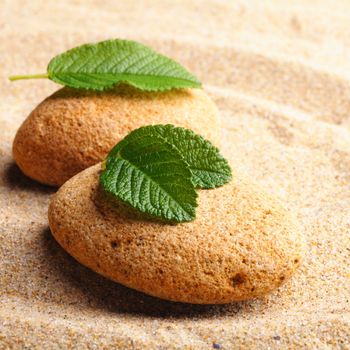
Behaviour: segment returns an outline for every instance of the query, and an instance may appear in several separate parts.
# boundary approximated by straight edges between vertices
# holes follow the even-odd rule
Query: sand
[[[0,348],[53,348],[194,349],[269,349],[279,348],[346,349],[350,347],[350,114],[350,3],[346,1],[197,1],[40,1],[2,1],[0,8]],[[124,37],[139,40],[177,59],[198,75],[220,109],[223,120],[223,153],[241,170],[282,199],[287,207],[296,214],[307,241],[308,250],[301,268],[294,278],[273,294],[263,299],[222,306],[196,306],[166,302],[136,292],[104,279],[77,263],[58,246],[48,230],[47,207],[53,189],[39,185],[23,176],[12,160],[11,146],[14,135],[21,122],[40,101],[58,88],[54,83],[39,80],[9,83],[6,78],[9,74],[42,73],[51,56],[73,46],[112,37]]]

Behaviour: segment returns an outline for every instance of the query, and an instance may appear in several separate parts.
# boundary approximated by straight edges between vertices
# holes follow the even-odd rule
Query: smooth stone
[[[220,129],[220,125],[217,108],[214,103],[202,89],[175,90],[159,93],[143,92],[125,85],[105,92],[96,92],[64,88],[58,91],[38,105],[23,123],[17,132],[13,145],[13,155],[16,162],[25,175],[44,184],[59,186],[74,175],[88,167],[102,161],[113,146],[131,131],[144,125],[155,124],[173,124],[191,129],[218,145]]]
[[[288,212],[276,200],[246,178],[235,174],[230,183],[218,189],[199,191],[199,205],[196,219],[190,223],[169,224],[144,219],[135,210],[107,199],[97,180],[102,165],[98,164],[85,170],[66,182],[52,198],[49,208],[49,223],[53,235],[62,247],[79,262],[106,277],[136,290],[164,299],[181,302],[207,304],[218,304],[250,299],[264,295],[274,290],[291,277],[300,264],[303,247],[303,239],[295,223]]]

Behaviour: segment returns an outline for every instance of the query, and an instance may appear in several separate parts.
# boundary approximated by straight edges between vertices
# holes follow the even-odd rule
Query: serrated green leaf
[[[202,85],[196,78],[178,63],[167,57],[159,54],[150,48],[136,42],[127,40],[116,39],[104,41],[96,44],[87,44],[77,47],[55,57],[51,60],[48,66],[48,77],[58,83],[75,88],[91,89],[96,90],[106,90],[120,83],[126,83],[142,90],[151,91],[163,91],[178,88],[197,88]]]
[[[101,184],[106,191],[143,212],[169,220],[181,222],[192,220],[195,216],[196,199],[195,186],[203,188],[214,188],[222,185],[231,179],[231,170],[226,160],[220,155],[219,150],[208,141],[190,130],[172,125],[150,125],[134,130],[112,149],[103,165],[103,170],[100,177]]]
[[[170,144],[180,153],[183,159],[189,167],[192,173],[192,181],[196,187],[208,189],[221,186],[230,181],[232,176],[231,169],[225,158],[220,154],[218,149],[202,137],[196,134],[191,130],[180,127],[175,127],[172,125],[160,125],[156,126],[150,126],[155,130]]]
[[[168,220],[177,222],[190,221],[195,218],[195,209],[197,205],[197,195],[191,179],[191,172],[179,153],[151,128],[144,127],[133,131],[114,147],[107,158],[105,168],[100,175],[100,181],[104,190],[142,212]]]

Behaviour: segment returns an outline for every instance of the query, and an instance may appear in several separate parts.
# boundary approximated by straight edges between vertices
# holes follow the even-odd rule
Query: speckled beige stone
[[[350,342],[350,223],[349,219],[350,197],[350,28],[349,24],[350,4],[348,0],[259,0],[241,1],[181,0],[123,1],[101,0],[38,0],[26,1],[0,1],[0,200],[0,348],[13,349],[213,349],[213,343],[225,350],[238,349],[348,349]],[[270,192],[279,197],[287,208],[294,213],[307,241],[307,252],[300,268],[292,278],[270,295],[260,299],[223,305],[207,306],[168,302],[139,293],[102,277],[76,262],[56,242],[48,229],[47,210],[52,190],[26,178],[15,165],[10,151],[15,133],[27,115],[45,98],[58,89],[57,85],[45,80],[26,81],[11,83],[6,79],[9,74],[42,73],[52,56],[82,43],[97,41],[114,37],[124,37],[141,41],[180,61],[200,78],[219,108],[223,121],[221,150],[239,172],[247,174]]]
[[[144,125],[155,124],[170,124],[186,127],[193,130],[217,144],[219,140],[220,127],[217,108],[203,90],[198,89],[176,90],[159,93],[142,92],[129,86],[119,86],[114,89],[102,93],[64,88],[47,98],[34,109],[18,130],[13,145],[13,156],[17,164],[26,175],[44,184],[59,186],[78,172],[103,160],[114,145],[131,131]]]
[[[236,174],[230,183],[218,189],[200,191],[196,219],[191,222],[174,225],[142,219],[135,211],[115,203],[108,202],[106,196],[99,185],[99,176],[101,169],[100,163],[76,175],[62,186],[52,199],[49,208],[49,224],[53,235],[63,248],[81,263],[106,277],[142,292],[168,300],[201,304],[219,304],[251,299],[265,295],[278,287],[292,275],[300,264],[303,247],[302,237],[290,215],[275,199],[260,189],[252,182]]]

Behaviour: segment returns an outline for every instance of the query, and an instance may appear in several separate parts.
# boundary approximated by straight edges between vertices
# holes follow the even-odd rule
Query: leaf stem
[[[41,79],[48,78],[48,74],[44,73],[46,74],[42,74],[26,75],[19,75],[11,76],[10,75],[9,80],[12,81],[27,79]]]

